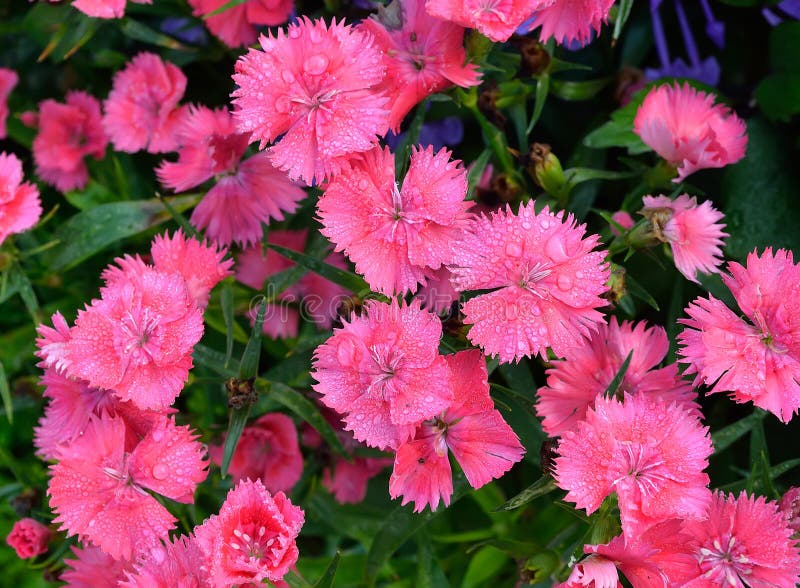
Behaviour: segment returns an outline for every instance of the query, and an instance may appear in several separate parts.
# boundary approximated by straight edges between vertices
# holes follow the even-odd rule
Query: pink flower
[[[539,39],[544,42],[552,38],[559,44],[564,45],[575,42],[586,44],[591,40],[593,31],[599,34],[603,24],[607,21],[610,10],[615,0],[555,0],[534,13],[534,19],[527,31],[540,28]]]
[[[364,21],[359,27],[373,35],[377,44],[383,48],[386,71],[384,86],[392,101],[389,125],[397,134],[404,117],[413,107],[429,95],[443,90],[453,85],[464,87],[474,86],[480,84],[480,76],[475,65],[468,62],[463,46],[464,28],[451,22],[430,16],[426,10],[424,0],[395,0],[395,7],[399,6],[399,23],[380,14]]]
[[[119,18],[123,18],[126,5],[126,0],[73,0],[72,5],[78,10],[92,17],[107,19]],[[151,4],[153,0],[131,0],[134,2],[142,4]]]
[[[169,152],[177,148],[176,132],[186,112],[185,107],[177,107],[184,94],[187,80],[180,68],[171,63],[163,61],[157,54],[144,52],[135,56],[123,69],[115,74],[111,91],[104,105],[103,125],[116,150],[132,153],[144,149],[151,153]]]
[[[413,500],[416,512],[420,512],[429,504],[434,511],[441,500],[448,506],[453,490],[448,450],[452,452],[471,486],[476,489],[501,476],[520,460],[525,452],[517,436],[496,409],[489,395],[488,375],[484,356],[477,350],[468,350],[444,357],[450,370],[453,400],[442,413],[422,423],[417,429],[414,439],[401,445],[397,450],[393,472],[388,486],[391,498],[403,497],[403,505]]]
[[[644,207],[640,213],[650,220],[653,232],[658,239],[670,245],[676,267],[689,280],[699,283],[696,276],[698,271],[708,274],[719,272],[719,267],[722,263],[722,252],[721,248],[724,244],[722,237],[729,236],[721,230],[726,226],[718,222],[725,216],[706,201],[697,206],[696,198],[683,194],[673,201],[667,196],[643,196]]]
[[[318,381],[314,389],[322,395],[321,402],[342,414],[347,430],[352,431],[356,439],[376,448],[395,448],[413,435],[418,423],[432,417],[448,407],[452,397],[447,362],[437,353],[442,324],[435,315],[421,309],[418,300],[408,305],[399,305],[394,299],[391,304],[370,300],[365,303],[363,316],[351,316],[350,323],[343,319],[343,326],[315,351],[312,376]]]
[[[173,528],[175,519],[147,490],[187,504],[192,503],[195,487],[206,478],[208,462],[204,459],[204,449],[187,427],[178,427],[171,419],[162,416],[143,437],[130,435],[123,420],[115,417],[92,417],[82,436],[67,445],[60,447],[57,456],[60,461],[51,467],[51,478],[48,491],[51,507],[58,516],[55,520],[67,533],[92,542],[113,557],[129,559],[156,545]]]
[[[163,162],[156,171],[162,183],[175,191],[182,191],[195,187],[212,178],[216,178],[216,182],[193,212],[191,219],[192,224],[205,232],[208,237],[224,244],[235,242],[244,245],[258,242],[262,236],[262,223],[268,224],[271,219],[283,220],[285,212],[293,212],[306,194],[304,190],[290,181],[286,175],[271,164],[266,154],[261,153],[242,161],[248,142],[248,135],[237,133],[230,113],[225,109],[212,110],[201,106],[191,108],[176,133],[179,156],[178,162]]]
[[[32,184],[28,182],[23,182],[23,175],[22,162],[14,155],[0,152],[0,245],[9,235],[23,232],[34,226],[38,221],[42,213],[42,209],[38,189]]]
[[[613,561],[601,556],[591,554],[586,558],[575,564],[566,582],[559,585],[558,588],[579,588],[582,586],[592,586],[592,588],[624,588],[619,579],[618,571]]]
[[[584,509],[590,514],[598,508],[605,497],[613,492],[617,493],[623,528],[628,536],[669,518],[702,518],[710,499],[709,478],[703,471],[713,450],[707,428],[702,426],[690,409],[675,403],[670,404],[640,394],[635,396],[626,395],[623,402],[603,397],[597,398],[594,408],[587,411],[585,421],[579,422],[575,430],[565,432],[559,441],[555,477],[559,486],[569,492],[564,500],[576,503],[576,508]]]
[[[0,67],[0,139],[5,139],[7,135],[6,126],[6,121],[9,114],[8,102],[8,98],[11,92],[18,82],[18,76],[16,72],[8,68]]]
[[[167,233],[155,237],[151,246],[151,253],[156,270],[167,273],[178,273],[184,278],[190,295],[202,310],[207,307],[211,289],[220,281],[231,274],[232,259],[224,260],[226,249],[218,250],[216,246],[185,236],[179,228],[170,238]]]
[[[65,559],[64,563],[69,567],[61,575],[59,579],[66,583],[66,588],[116,588],[119,582],[125,579],[125,572],[131,569],[131,564],[123,559],[115,559],[97,547],[89,545],[79,548],[74,546],[70,547],[77,559]]]
[[[193,536],[180,536],[169,542],[154,547],[147,552],[126,575],[126,579],[122,580],[118,585],[122,588],[212,588],[204,556]]]
[[[787,517],[788,525],[794,532],[800,531],[800,487],[791,487],[782,497],[779,506],[780,510]]]
[[[243,3],[226,9],[223,13],[203,19],[210,31],[227,45],[232,48],[250,45],[256,41],[257,35],[255,25],[277,26],[286,22],[294,9],[294,0],[249,0]],[[228,0],[189,0],[189,4],[193,7],[193,15],[202,17],[214,11],[226,4]]]
[[[596,398],[604,392],[619,371],[628,354],[632,353],[630,363],[616,393],[619,399],[625,394],[642,394],[668,402],[675,402],[694,411],[700,417],[699,407],[693,402],[695,395],[691,386],[680,378],[676,364],[654,369],[665,358],[669,346],[666,333],[662,327],[647,328],[643,321],[635,325],[627,320],[618,325],[616,317],[612,317],[608,325],[603,325],[583,344],[572,349],[564,360],[554,360],[547,372],[547,386],[538,389],[537,414],[543,418],[543,428],[549,436],[559,436],[570,430],[575,430],[578,423],[584,419],[588,409],[593,407]]]
[[[350,462],[343,458],[335,457],[331,466],[323,470],[322,485],[332,493],[337,502],[344,504],[353,504],[360,503],[365,497],[369,480],[377,475],[387,467],[392,464],[392,460],[388,458],[378,458],[352,457]]]
[[[35,557],[46,552],[52,533],[48,527],[31,518],[24,518],[15,522],[14,526],[9,534],[6,538],[6,543],[14,549],[18,557],[22,559],[26,559]]]
[[[337,251],[344,251],[373,289],[385,294],[416,292],[418,282],[424,282],[429,269],[437,269],[453,258],[456,241],[466,221],[468,204],[464,200],[467,188],[466,173],[458,161],[450,161],[450,152],[444,148],[434,155],[432,147],[413,149],[408,172],[400,189],[396,184],[394,158],[388,148],[374,150],[363,155],[361,160],[334,178],[318,201],[318,211],[323,227],[320,231],[335,243]]]
[[[205,557],[213,586],[230,586],[249,582],[261,583],[264,578],[274,582],[280,580],[297,560],[299,553],[295,540],[304,522],[304,512],[298,507],[293,505],[281,491],[272,497],[261,482],[248,480],[239,482],[235,488],[229,492],[218,515],[213,515],[200,526],[195,528],[196,540]]]
[[[720,104],[714,105],[714,96],[695,90],[687,84],[681,86],[676,82],[674,85],[661,85],[650,90],[637,112],[634,122],[634,131],[649,146],[669,163],[677,168],[678,176],[674,181],[678,182],[699,169],[720,168],[744,158],[747,143],[746,124],[726,106]]]
[[[743,492],[737,497],[717,492],[713,497],[706,519],[697,521],[685,521],[684,529],[692,538],[691,544],[697,562],[695,572],[687,582],[681,585],[687,588],[716,588],[720,586],[763,588],[794,588],[800,581],[800,556],[797,543],[792,537],[792,531],[775,503],[762,497],[755,498]]]
[[[235,482],[246,479],[261,480],[268,491],[273,493],[280,491],[289,492],[302,475],[303,461],[298,442],[297,430],[292,419],[282,413],[270,413],[262,416],[251,425],[244,428],[229,466],[229,472]],[[209,450],[213,463],[222,464],[222,446],[214,446]]]
[[[734,262],[728,264],[729,275],[723,274],[723,279],[749,323],[712,296],[697,299],[685,310],[690,318],[679,320],[688,327],[678,336],[680,362],[688,364],[686,374],[696,374],[694,384],[703,383],[711,387],[710,393],[728,391],[736,402],[743,403],[751,401],[757,406],[773,413],[783,422],[788,422],[800,406],[800,313],[800,267],[794,264],[791,251],[779,250],[774,254],[769,247],[760,258],[755,250],[748,255],[746,267]]]
[[[509,39],[519,26],[535,11],[552,4],[553,0],[426,0],[426,8],[429,14],[440,19],[452,21],[466,27],[478,29],[483,35],[496,42],[503,42]]]
[[[614,213],[611,218],[614,222],[624,229],[629,230],[635,225],[635,222],[629,213],[621,210]],[[611,233],[616,236],[620,236],[620,230],[614,224],[610,224]]]
[[[520,207],[518,216],[509,208],[475,218],[456,250],[452,282],[458,291],[489,289],[494,291],[474,297],[463,304],[465,323],[473,325],[468,336],[473,343],[482,347],[487,355],[498,355],[501,362],[517,361],[523,357],[539,354],[544,356],[549,346],[557,356],[563,356],[587,337],[603,322],[602,314],[595,309],[607,303],[599,296],[608,290],[609,270],[604,251],[591,251],[599,244],[599,237],[593,234],[585,238],[585,225],[577,226],[573,216],[562,211],[553,214],[547,207],[537,214],[534,201]]]
[[[275,166],[288,172],[290,179],[300,178],[308,184],[321,181],[346,168],[352,154],[367,151],[377,144],[377,135],[383,135],[388,127],[388,97],[377,89],[385,74],[380,50],[371,35],[334,20],[328,28],[322,19],[312,21],[303,17],[275,35],[260,36],[261,51],[252,49],[236,62],[236,73],[232,76],[239,87],[234,92],[235,118],[240,132],[252,132],[251,140],[260,140],[261,147],[283,135],[268,151]]]
[[[39,131],[33,142],[32,148],[37,174],[45,181],[63,192],[84,188],[88,181],[88,172],[84,158],[90,155],[99,160],[104,156],[107,142],[101,123],[100,103],[97,99],[82,91],[71,91],[67,93],[65,105],[49,99],[40,103],[38,121]]]
[[[454,302],[459,301],[459,292],[453,287],[450,279],[452,275],[449,269],[443,266],[441,268],[427,272],[426,279],[426,283],[422,285],[417,293],[416,297],[420,299],[423,306],[438,314],[443,314],[450,311]]]

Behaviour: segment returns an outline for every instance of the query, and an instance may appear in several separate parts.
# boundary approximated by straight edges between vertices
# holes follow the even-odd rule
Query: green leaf
[[[361,277],[354,273],[347,271],[328,264],[314,257],[280,246],[268,242],[267,246],[292,261],[349,290],[357,293],[362,291],[369,290],[369,286]]]
[[[333,558],[320,579],[316,583],[312,584],[314,588],[331,588],[334,586],[334,582],[340,559],[341,552],[337,551]]]
[[[619,6],[616,18],[614,24],[614,28],[612,37],[614,41],[619,39],[623,28],[629,18],[633,5],[633,0],[621,0]]]
[[[2,400],[7,420],[11,424],[13,424],[13,404],[9,384],[2,361],[0,361],[0,396]]]
[[[69,191],[64,194],[65,199],[73,206],[81,210],[91,209],[100,205],[114,202],[119,199],[118,195],[104,185],[92,179],[91,178],[86,187],[79,191]]]
[[[230,363],[226,368],[226,359],[225,355],[201,344],[196,344],[193,353],[193,360],[197,365],[201,365],[210,369],[222,376],[228,378],[234,377],[238,374],[239,368],[239,364],[237,360],[231,358]]]
[[[126,17],[122,19],[121,25],[118,25],[122,33],[129,38],[145,43],[165,48],[185,52],[196,52],[198,49],[182,44],[177,40],[165,34],[151,28],[137,21]]]
[[[245,3],[250,0],[229,0],[218,8],[211,12],[203,15],[202,19],[205,20],[222,13],[230,9]]]
[[[491,149],[485,148],[471,166],[467,174],[468,188],[466,200],[473,200],[475,191],[487,166],[491,156]]]
[[[800,73],[777,73],[766,77],[757,86],[755,95],[762,112],[771,120],[776,121],[789,122],[795,114],[800,113]]]
[[[184,215],[174,207],[173,207],[168,198],[165,198],[159,194],[158,197],[175,222],[179,225],[187,237],[198,237],[199,233]],[[200,240],[202,240],[202,236],[200,236]]]
[[[610,83],[614,79],[610,77],[607,77],[594,80],[576,81],[567,81],[552,79],[550,86],[550,93],[566,101],[584,101],[592,99]]]
[[[564,172],[565,181],[572,186],[588,181],[595,180],[614,180],[627,179],[639,175],[638,172],[632,171],[619,172],[608,170],[581,168],[568,168]]]
[[[752,430],[755,424],[764,419],[766,412],[756,409],[753,413],[711,434],[711,438],[715,450],[715,454],[719,454],[740,438]]]
[[[226,279],[223,284],[220,294],[220,302],[226,329],[226,349],[224,366],[228,368],[232,356],[234,340],[234,311],[233,307],[234,301],[232,280]]]
[[[625,376],[629,367],[634,351],[632,348],[626,358],[604,392],[604,397],[609,398],[615,395]]]
[[[611,120],[590,133],[584,138],[583,143],[586,147],[597,148],[622,147],[627,149],[629,154],[640,154],[651,150],[633,131],[633,123],[638,109],[650,88],[649,85],[634,94],[629,103],[611,114]]]
[[[770,65],[776,72],[787,72],[800,73],[800,21],[786,21],[777,25],[770,33],[769,44]]]
[[[249,405],[239,409],[233,409],[230,414],[228,426],[224,445],[222,462],[221,467],[221,475],[223,478],[227,476],[228,469],[237,445],[249,415],[250,407]]]
[[[449,583],[437,561],[435,551],[432,544],[431,539],[427,532],[423,531],[417,534],[417,541],[418,545],[417,556],[417,573],[415,585],[416,588],[449,588]]]
[[[786,473],[800,466],[800,458],[795,458],[780,463],[772,467],[769,474],[772,480],[776,479]]]
[[[657,311],[660,310],[658,303],[652,295],[636,280],[629,274],[625,274],[625,283],[627,291],[633,296],[643,301]]]
[[[475,588],[479,586],[486,586],[491,585],[492,579],[497,577],[503,569],[510,561],[509,556],[504,552],[490,545],[486,545],[478,550],[470,560],[462,584],[462,588]]]
[[[534,107],[530,121],[527,129],[527,133],[529,136],[541,116],[541,115],[549,93],[550,83],[550,76],[548,73],[544,73],[537,79],[534,102]]]
[[[495,512],[514,510],[532,501],[553,491],[557,488],[555,481],[550,475],[543,475],[540,479],[496,509]]]
[[[42,322],[42,317],[37,296],[27,275],[19,264],[15,264],[10,271],[8,288],[18,293],[24,304],[34,323],[38,324]]]

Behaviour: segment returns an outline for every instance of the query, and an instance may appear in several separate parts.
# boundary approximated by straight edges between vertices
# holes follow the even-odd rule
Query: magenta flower
[[[432,148],[413,150],[408,172],[400,188],[396,185],[394,159],[388,148],[374,150],[366,154],[348,170],[343,171],[332,180],[318,202],[318,211],[323,227],[320,231],[336,245],[336,251],[343,251],[355,263],[356,271],[362,274],[372,289],[388,295],[416,291],[418,283],[424,282],[430,270],[436,270],[453,259],[456,241],[462,234],[461,228],[466,225],[468,203],[464,201],[467,189],[466,172],[457,161],[450,161],[450,152],[444,149],[434,154]]]
[[[408,305],[389,304],[370,300],[365,303],[363,316],[351,316],[350,323],[343,319],[343,327],[334,331],[333,336],[315,350],[312,375],[317,381],[313,388],[322,395],[321,402],[343,415],[346,430],[352,431],[356,439],[376,448],[395,448],[413,436],[417,425],[446,409],[452,398],[447,362],[437,353],[442,330],[440,320],[431,313],[421,309],[418,300]]]
[[[152,548],[133,566],[133,570],[127,572],[126,578],[117,585],[121,588],[212,588],[204,555],[193,537],[181,536]]]
[[[127,571],[131,571],[132,567],[129,561],[122,559],[115,559],[97,547],[90,545],[86,545],[81,548],[72,546],[71,550],[77,559],[65,559],[66,570],[61,573],[59,580],[66,582],[67,588],[116,588],[119,582],[125,579]]]
[[[342,504],[356,504],[364,500],[369,480],[377,475],[393,463],[390,458],[381,458],[359,457],[353,456],[350,461],[339,457],[334,457],[331,465],[323,470],[321,481],[323,486],[332,493],[336,501]]]
[[[222,13],[203,19],[210,32],[231,48],[244,47],[253,44],[257,39],[257,30],[255,25],[277,26],[287,22],[294,9],[294,0],[249,0],[245,2],[229,7]],[[192,8],[195,16],[202,17],[212,12],[226,4],[227,0],[189,0],[189,4]]]
[[[677,168],[678,176],[674,181],[678,182],[699,169],[720,168],[744,158],[747,143],[746,124],[726,106],[714,103],[715,96],[694,90],[689,84],[675,85],[661,85],[650,90],[636,114],[633,131],[650,147],[670,164]]]
[[[6,121],[9,114],[8,99],[10,94],[18,82],[18,76],[15,71],[8,68],[0,67],[0,139],[5,139],[7,135],[6,125]]]
[[[784,494],[781,499],[779,504],[779,508],[786,517],[789,527],[795,532],[800,531],[800,487],[791,487]]]
[[[606,292],[609,270],[603,251],[592,251],[600,241],[597,235],[585,237],[585,225],[577,226],[572,215],[563,212],[553,213],[546,207],[537,214],[532,201],[520,207],[518,216],[512,213],[510,207],[473,220],[464,238],[458,245],[451,268],[453,285],[460,291],[490,289],[494,291],[473,297],[462,305],[466,324],[473,325],[469,333],[470,341],[482,347],[486,355],[498,355],[501,362],[517,361],[523,357],[545,353],[548,346],[556,355],[563,356],[589,336],[604,320],[597,308],[607,304],[600,296]]]
[[[127,0],[73,0],[72,5],[73,7],[89,16],[104,19],[123,18]],[[153,0],[131,0],[134,2],[142,4],[151,4]]]
[[[530,24],[523,31],[528,32],[540,27],[539,39],[544,42],[552,38],[559,44],[564,45],[574,43],[587,44],[591,39],[594,32],[599,34],[603,24],[607,21],[610,9],[614,5],[614,0],[555,0],[533,13]]]
[[[218,515],[213,515],[201,525],[195,528],[196,541],[204,555],[213,586],[230,586],[250,583],[261,583],[265,578],[273,582],[280,580],[297,560],[299,553],[295,540],[304,522],[304,512],[298,507],[293,505],[281,491],[272,496],[259,481],[240,481],[235,488],[229,492]]]
[[[498,42],[503,42],[509,39],[516,30],[533,12],[548,6],[552,4],[554,0],[426,0],[425,6],[429,14],[440,19],[452,21],[465,27],[474,28],[493,41]]]
[[[774,253],[768,247],[760,258],[755,250],[747,256],[746,267],[734,262],[728,264],[729,275],[723,274],[723,280],[733,295],[746,319],[742,318],[713,296],[697,299],[685,310],[690,318],[679,320],[687,327],[678,337],[680,362],[688,364],[685,374],[696,374],[694,384],[704,383],[711,388],[709,394],[726,391],[738,403],[752,402],[757,406],[773,413],[783,422],[789,422],[800,406],[800,308],[797,301],[800,294],[800,268],[793,263],[792,253],[782,249]]]
[[[18,557],[22,559],[26,559],[35,557],[46,552],[52,535],[50,529],[46,526],[32,518],[23,518],[15,522],[13,527],[6,539],[6,543],[15,550]]]
[[[273,164],[294,179],[298,178],[309,184],[322,181],[346,167],[351,156],[371,149],[388,128],[389,98],[377,89],[385,74],[381,52],[371,35],[334,20],[328,28],[322,19],[314,21],[303,17],[277,34],[259,37],[262,50],[252,49],[236,62],[236,73],[232,76],[239,87],[234,92],[234,116],[240,132],[252,133],[251,141],[260,140],[261,147],[283,135],[268,151]]]
[[[38,221],[42,213],[41,203],[38,189],[33,184],[23,181],[23,171],[21,162],[15,155],[0,152],[0,244],[2,244],[9,235],[23,232],[33,227]]]

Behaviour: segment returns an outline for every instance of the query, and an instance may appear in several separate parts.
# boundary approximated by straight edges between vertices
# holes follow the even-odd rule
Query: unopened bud
[[[566,186],[566,181],[560,161],[552,152],[549,145],[546,144],[534,143],[529,153],[532,169],[529,166],[529,171],[538,185],[544,189],[548,194],[559,197]]]
[[[538,553],[526,560],[522,567],[522,571],[528,584],[534,584],[545,581],[560,568],[561,564],[560,559],[555,552],[549,550]]]
[[[520,72],[523,76],[537,76],[547,71],[551,62],[551,57],[542,43],[530,37],[520,36],[514,35],[510,42],[519,49],[521,57]]]

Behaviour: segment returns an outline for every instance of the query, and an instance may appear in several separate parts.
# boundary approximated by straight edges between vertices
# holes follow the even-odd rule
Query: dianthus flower
[[[299,178],[308,184],[319,182],[346,167],[352,154],[368,151],[377,144],[377,135],[383,135],[388,128],[389,98],[377,89],[385,74],[381,51],[371,35],[334,20],[328,28],[322,19],[314,21],[303,17],[274,36],[260,36],[261,51],[252,49],[236,62],[234,78],[239,87],[234,91],[234,116],[240,132],[252,132],[251,141],[260,140],[261,147],[283,135],[268,151],[273,163],[294,179]]]
[[[612,317],[608,325],[602,325],[582,344],[570,350],[565,359],[552,361],[552,367],[547,370],[547,386],[538,389],[537,414],[544,419],[542,425],[545,432],[551,436],[558,436],[569,430],[574,430],[578,422],[584,419],[587,410],[593,407],[596,398],[603,393],[617,374],[628,355],[631,354],[631,360],[615,394],[620,398],[625,394],[643,394],[669,402],[673,401],[696,410],[696,415],[700,416],[697,406],[693,404],[694,396],[691,385],[680,378],[676,364],[654,369],[666,356],[669,345],[665,329],[656,326],[648,328],[643,321],[635,325],[627,320],[618,325],[616,317]]]
[[[696,374],[694,384],[703,383],[711,387],[710,393],[728,391],[736,402],[743,403],[751,401],[757,406],[773,413],[783,422],[788,422],[800,406],[800,309],[800,267],[793,263],[792,253],[782,249],[774,253],[768,247],[760,258],[755,250],[749,254],[745,266],[732,262],[727,265],[730,275],[722,274],[723,279],[749,323],[710,294],[708,298],[698,298],[685,309],[690,318],[678,321],[688,326],[678,337],[680,362],[689,364],[685,374]]]
[[[564,45],[576,42],[586,44],[591,40],[593,32],[599,33],[603,24],[607,21],[610,10],[615,0],[556,0],[533,13],[521,32],[527,33],[540,27],[539,37],[540,41],[544,42],[552,38],[559,44]]]
[[[452,398],[447,362],[437,352],[442,330],[440,321],[435,315],[420,308],[419,300],[407,305],[399,305],[394,299],[391,304],[370,300],[364,304],[364,314],[351,317],[350,323],[343,319],[343,328],[335,329],[332,336],[315,350],[312,375],[317,381],[313,388],[323,396],[320,402],[344,415],[343,420],[356,439],[376,448],[395,448],[413,436],[418,423],[434,416],[447,408]]]
[[[78,559],[65,559],[64,563],[67,567],[58,579],[66,583],[66,588],[116,588],[119,582],[125,579],[125,573],[131,569],[131,564],[126,560],[113,558],[99,548],[91,545],[87,545],[80,548],[72,545],[71,550]]]
[[[696,563],[694,572],[682,586],[686,588],[750,587],[755,588],[792,588],[800,584],[800,556],[797,543],[792,537],[793,532],[775,503],[764,498],[749,496],[743,491],[738,497],[717,492],[713,497],[705,519],[697,521],[685,521],[684,530],[691,538],[690,544]]]
[[[69,91],[64,104],[48,99],[39,104],[38,133],[33,142],[32,148],[37,174],[45,181],[63,192],[84,188],[88,182],[88,171],[84,158],[90,155],[99,160],[104,156],[108,140],[102,130],[100,104],[97,99],[82,91]]]
[[[15,550],[18,557],[22,559],[32,558],[46,552],[52,534],[49,528],[41,523],[31,518],[24,518],[15,522],[14,526],[9,534],[6,538],[6,543]]]
[[[444,357],[450,370],[453,400],[445,410],[433,418],[425,421],[418,427],[414,439],[399,446],[395,458],[394,469],[388,486],[391,498],[403,497],[402,504],[414,501],[416,512],[420,512],[429,504],[434,511],[442,499],[445,505],[449,505],[453,490],[451,468],[448,456],[449,449],[461,467],[470,485],[476,489],[501,476],[520,460],[525,452],[517,436],[495,408],[489,393],[488,376],[484,356],[477,350],[468,350]]]
[[[112,89],[104,104],[103,126],[116,150],[132,153],[144,149],[151,153],[171,152],[178,147],[176,133],[187,110],[177,105],[184,95],[187,79],[178,66],[162,60],[157,54],[144,52],[137,55],[120,71],[114,75]]]
[[[268,224],[271,219],[284,220],[284,212],[294,212],[300,200],[306,197],[305,191],[289,180],[285,173],[275,168],[263,152],[243,160],[248,142],[248,135],[237,133],[230,113],[225,109],[214,110],[201,106],[191,108],[176,133],[179,157],[177,162],[163,162],[156,171],[162,184],[176,191],[182,191],[195,187],[212,178],[216,178],[216,183],[205,195],[192,214],[190,221],[210,238],[226,245],[235,242],[244,245],[258,242],[262,236],[262,224]]]
[[[786,518],[789,526],[794,532],[800,531],[800,487],[791,487],[785,492],[780,501],[779,508]]]
[[[72,6],[85,14],[92,17],[107,19],[120,18],[124,16],[127,0],[73,0]],[[153,0],[131,0],[140,4],[151,4]]]
[[[240,481],[228,494],[218,515],[213,515],[200,526],[195,528],[196,541],[204,555],[212,584],[221,588],[251,582],[260,584],[264,578],[274,582],[280,580],[297,560],[299,553],[295,540],[304,522],[304,512],[298,507],[293,505],[282,492],[272,495],[266,490],[261,481]]]
[[[323,486],[332,493],[336,501],[342,504],[353,504],[360,503],[365,497],[369,480],[377,475],[393,462],[390,458],[374,458],[353,456],[350,461],[340,457],[334,457],[331,465],[323,470],[321,481]]]
[[[656,238],[670,246],[677,269],[689,280],[698,283],[697,273],[718,273],[722,260],[723,237],[728,236],[722,229],[726,226],[718,222],[725,216],[712,206],[710,200],[698,205],[695,198],[683,193],[674,200],[666,196],[643,196],[644,207],[641,212],[650,222],[652,231]]]
[[[537,354],[544,355],[548,346],[560,357],[577,345],[603,322],[602,314],[595,309],[607,303],[599,296],[607,291],[609,272],[604,251],[592,251],[600,241],[597,235],[585,237],[585,225],[577,226],[573,216],[562,211],[553,214],[547,207],[537,214],[532,201],[520,207],[518,215],[514,215],[509,207],[486,216],[476,217],[457,248],[454,258],[452,283],[458,291],[490,289],[494,291],[474,297],[463,304],[465,323],[473,325],[468,335],[471,342],[482,347],[487,355],[498,355],[501,362],[509,362]]]
[[[162,416],[143,437],[130,433],[122,419],[114,417],[92,417],[82,436],[67,445],[59,447],[56,464],[51,466],[51,478],[48,491],[51,507],[58,516],[55,520],[67,533],[92,542],[114,558],[130,559],[154,546],[172,529],[176,520],[147,490],[186,504],[192,503],[195,487],[207,477],[207,462],[204,457],[204,448],[188,428],[176,426],[172,419]]]
[[[720,168],[744,158],[747,143],[746,124],[725,105],[715,104],[713,95],[697,91],[685,83],[682,87],[677,82],[673,85],[661,85],[650,90],[637,112],[634,122],[634,131],[643,141],[671,165],[677,167],[678,177],[673,181],[678,182],[699,169]]]
[[[616,491],[624,530],[629,536],[667,518],[702,518],[710,499],[709,478],[703,471],[713,450],[707,428],[702,426],[692,410],[676,403],[671,404],[639,394],[634,396],[626,395],[623,402],[603,397],[596,399],[594,408],[587,411],[585,420],[578,423],[576,429],[564,433],[559,442],[555,467],[555,477],[559,486],[569,492],[564,500],[576,503],[576,508],[584,509],[590,514],[598,508],[606,496]]]
[[[205,24],[211,32],[228,46],[233,48],[251,45],[257,40],[257,33],[255,25],[277,26],[287,22],[294,9],[294,0],[247,0],[246,2],[227,8],[224,12],[204,19]],[[218,9],[226,4],[228,0],[188,0],[195,16],[202,17]]]
[[[466,225],[468,203],[464,201],[467,189],[466,171],[460,166],[460,161],[450,161],[450,151],[443,149],[436,153],[429,147],[412,149],[410,165],[401,188],[396,184],[394,157],[388,149],[376,149],[363,155],[360,161],[334,178],[318,201],[318,211],[323,227],[320,231],[354,262],[358,273],[362,274],[372,289],[388,295],[416,291],[418,283],[424,282],[428,271],[437,269],[452,260],[457,241]]]
[[[180,536],[171,541],[165,541],[163,545],[159,545],[152,548],[139,559],[132,570],[126,573],[126,577],[117,585],[122,588],[215,588],[210,580],[204,556],[193,536]]]
[[[423,307],[433,311],[438,314],[448,313],[452,308],[453,303],[459,300],[459,292],[453,287],[450,279],[452,275],[450,271],[447,267],[443,266],[437,270],[433,270],[426,273],[426,282],[420,288],[415,296],[421,300]]]
[[[394,0],[395,7],[399,4],[399,23],[388,18],[383,13],[366,20],[359,27],[372,34],[384,53],[383,59],[387,72],[383,84],[392,100],[389,126],[397,133],[405,115],[428,95],[441,91],[453,85],[464,87],[474,86],[480,84],[480,76],[475,65],[467,62],[466,52],[463,47],[464,28],[454,23],[430,16],[425,7],[425,0]]]
[[[32,184],[28,182],[23,182],[23,171],[21,162],[15,155],[0,152],[0,244],[2,244],[9,235],[19,233],[29,229],[37,223],[42,213],[42,209],[38,189]]]
[[[244,428],[230,463],[228,471],[235,482],[246,479],[261,480],[268,491],[273,493],[280,491],[289,492],[302,475],[303,467],[303,460],[298,441],[297,429],[292,419],[282,413],[270,413],[262,416],[251,425]],[[212,446],[209,451],[212,461],[219,465],[222,461],[223,446]]]
[[[8,99],[11,92],[18,82],[18,76],[16,72],[8,68],[0,67],[0,139],[6,138],[7,133],[6,124],[7,118],[9,114]]]
[[[535,11],[550,5],[555,0],[426,0],[425,6],[429,14],[435,17],[457,23],[465,27],[474,28],[493,41],[498,42],[503,42],[509,39],[519,26]]]

